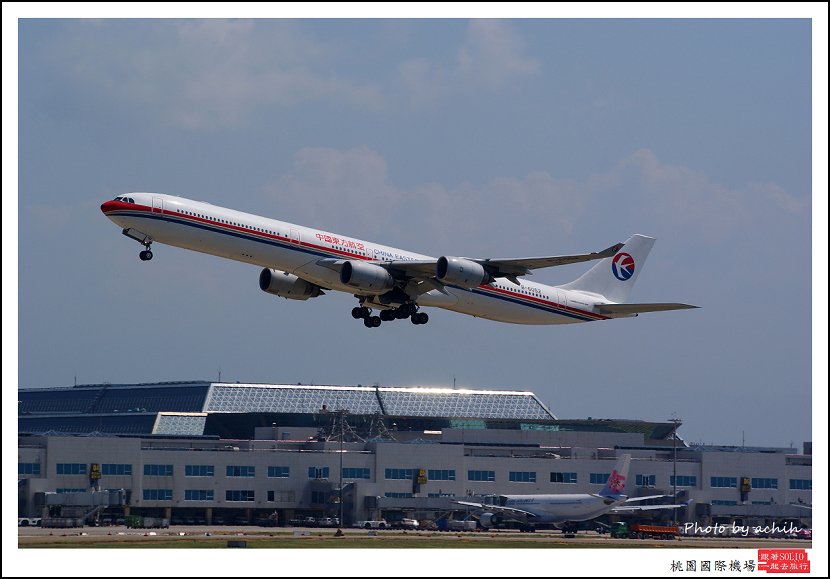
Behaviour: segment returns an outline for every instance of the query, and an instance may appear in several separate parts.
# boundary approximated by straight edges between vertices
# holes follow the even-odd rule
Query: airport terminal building
[[[108,522],[133,514],[169,518],[173,524],[286,524],[307,518],[342,517],[345,525],[364,520],[465,518],[471,514],[452,501],[497,494],[590,493],[600,491],[620,454],[632,455],[626,495],[637,496],[678,493],[676,502],[691,502],[677,514],[680,521],[764,524],[788,521],[811,527],[812,463],[810,442],[803,449],[691,446],[675,435],[680,423],[608,419],[559,419],[531,392],[420,388],[192,382],[83,385],[65,388],[19,389],[18,510],[21,517],[55,516],[62,506],[87,504],[93,517]],[[80,500],[104,491],[121,491],[119,499],[103,504]],[[659,522],[672,520],[672,510],[648,513]]]

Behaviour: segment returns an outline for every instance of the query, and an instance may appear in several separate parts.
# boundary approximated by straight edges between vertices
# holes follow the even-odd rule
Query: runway
[[[154,548],[228,548],[231,542],[249,548],[475,548],[646,548],[805,549],[813,547],[811,541],[772,538],[768,539],[732,537],[717,538],[701,537],[680,537],[674,540],[634,539],[619,539],[593,532],[582,532],[567,538],[560,531],[528,533],[513,531],[481,532],[393,531],[369,531],[362,529],[343,529],[343,536],[336,536],[336,529],[294,528],[179,526],[167,529],[128,529],[122,526],[69,529],[18,528],[18,547],[23,548],[93,548],[97,547]]]

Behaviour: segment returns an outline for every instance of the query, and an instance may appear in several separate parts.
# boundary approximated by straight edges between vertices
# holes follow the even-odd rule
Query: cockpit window
[[[133,204],[135,203],[133,199],[134,198],[129,198],[127,199],[129,203],[133,203]]]

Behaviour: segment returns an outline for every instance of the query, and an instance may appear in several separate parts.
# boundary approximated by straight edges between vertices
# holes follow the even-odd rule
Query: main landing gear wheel
[[[411,316],[411,320],[414,325],[419,325],[427,323],[429,319],[428,315],[422,312],[420,313],[413,313]]]
[[[380,316],[369,316],[363,319],[364,325],[368,328],[379,327],[382,322]]]
[[[153,255],[152,250],[151,252],[149,249],[142,251],[139,254],[140,259],[143,261],[148,261],[152,259]]]

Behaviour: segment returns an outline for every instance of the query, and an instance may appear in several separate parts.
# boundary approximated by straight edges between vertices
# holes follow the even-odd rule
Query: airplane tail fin
[[[615,497],[624,494],[629,470],[631,454],[623,454],[618,460],[607,481],[605,487],[597,494],[607,497]]]
[[[642,269],[646,259],[655,242],[654,238],[636,234],[627,240],[621,249],[613,256],[600,261],[575,281],[559,286],[563,289],[586,292],[599,295],[612,302],[621,303],[626,301],[637,278]]]

